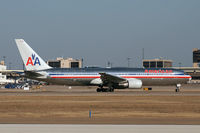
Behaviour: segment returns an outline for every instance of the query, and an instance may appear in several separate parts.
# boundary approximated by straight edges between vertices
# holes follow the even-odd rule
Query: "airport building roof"
[[[143,62],[143,67],[146,68],[163,68],[172,67],[173,60],[172,62],[172,60],[160,59],[144,59]]]

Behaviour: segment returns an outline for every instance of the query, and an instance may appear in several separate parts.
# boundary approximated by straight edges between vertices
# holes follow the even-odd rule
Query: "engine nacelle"
[[[143,88],[142,87],[142,81],[138,79],[127,79],[128,83],[128,88],[137,89]]]
[[[132,78],[133,79],[127,79],[127,81],[122,82],[117,85],[116,87],[115,85],[115,88],[122,89],[130,88],[131,89],[138,89],[142,88],[142,81],[141,80]]]

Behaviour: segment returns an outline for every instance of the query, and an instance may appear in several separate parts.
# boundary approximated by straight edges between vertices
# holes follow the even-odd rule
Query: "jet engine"
[[[119,83],[117,87],[115,88],[123,89],[128,88],[133,89],[137,89],[142,88],[142,81],[138,79],[127,79],[127,81]]]
[[[128,83],[128,88],[137,89],[142,88],[142,81],[138,79],[127,79]]]

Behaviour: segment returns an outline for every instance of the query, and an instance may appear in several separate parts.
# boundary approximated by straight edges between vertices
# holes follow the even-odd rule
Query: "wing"
[[[113,84],[117,84],[121,82],[128,81],[126,79],[113,75],[105,73],[98,73],[102,76],[100,77],[103,82],[103,84],[109,84],[109,83]]]
[[[11,77],[15,77],[18,76],[16,77],[21,76],[25,73],[24,72],[23,70],[1,70],[0,73],[4,74]]]
[[[0,70],[0,73],[18,73],[19,74],[24,73],[24,70]]]

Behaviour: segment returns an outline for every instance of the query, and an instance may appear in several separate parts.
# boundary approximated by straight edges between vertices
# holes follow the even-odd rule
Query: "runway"
[[[97,93],[96,91],[96,87],[92,87],[76,86],[70,87],[70,89],[69,90],[69,86],[56,86],[52,85],[48,86],[43,86],[39,89],[32,89],[28,91],[26,91],[18,89],[0,89],[0,96],[200,96],[200,84],[195,84],[197,85],[191,84],[192,85],[187,84],[189,85],[183,85],[180,92],[175,92],[175,86],[155,86],[151,87],[154,89],[151,91],[145,91],[141,89],[127,89],[115,90],[115,92],[103,92]]]
[[[53,125],[29,124],[10,124],[12,125],[6,124],[2,124],[4,125],[0,125],[0,131],[3,133],[186,133],[190,132],[195,133],[199,133],[200,129],[200,126],[196,125],[178,125],[180,126],[174,125]]]

